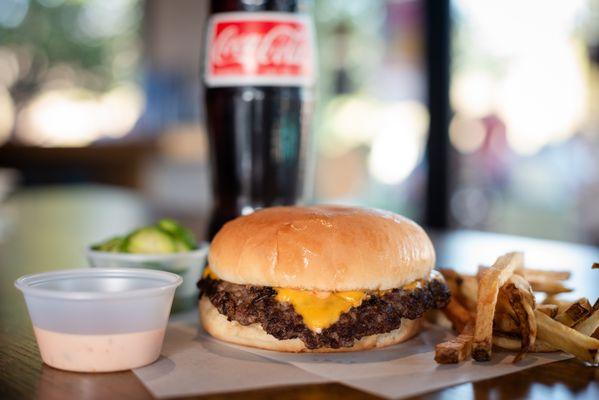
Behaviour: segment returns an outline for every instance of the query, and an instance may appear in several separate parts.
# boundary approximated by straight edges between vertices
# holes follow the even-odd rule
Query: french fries
[[[558,306],[553,304],[541,304],[536,307],[537,310],[546,314],[552,318],[555,318],[558,312]]]
[[[493,336],[493,345],[500,348],[508,350],[516,351],[520,351],[522,344],[520,338],[511,337],[498,333]],[[559,350],[545,342],[541,340],[536,340],[534,345],[533,345],[530,352],[555,352]]]
[[[457,332],[462,332],[467,324],[472,318],[471,313],[464,307],[454,298],[452,297],[449,303],[442,311],[445,316],[451,321],[454,328]]]
[[[458,363],[464,360],[470,356],[473,336],[473,320],[470,320],[465,326],[462,332],[456,337],[448,341],[436,345],[435,350],[435,361],[440,364],[447,364]]]
[[[580,321],[590,314],[592,310],[592,307],[587,298],[582,298],[574,302],[562,311],[558,313],[554,319],[569,327],[573,326]]]
[[[557,299],[557,296],[554,294],[550,294],[543,300],[542,304],[549,305],[554,305],[560,307],[566,306],[572,303],[568,302]]]
[[[516,335],[520,333],[519,323],[515,316],[507,313],[503,312],[496,311],[494,316],[493,325],[493,332],[501,333],[505,334]]]
[[[552,295],[570,292],[573,290],[565,286],[561,281],[569,279],[571,273],[567,271],[550,271],[526,268],[522,268],[516,269],[515,274],[523,277],[527,281],[528,281],[535,292],[543,292]],[[482,269],[486,267],[478,267]]]
[[[525,353],[531,350],[535,343],[537,331],[536,319],[534,313],[535,302],[530,285],[525,279],[517,275],[513,275],[501,289],[506,292],[507,296],[516,316],[521,337],[521,348],[519,353],[513,362],[519,361],[523,357]]]
[[[444,268],[440,268],[439,270],[444,277],[452,294],[452,297],[456,299],[459,303],[464,305],[469,311],[475,311],[477,298],[477,289],[478,285],[476,277],[472,276],[462,276],[452,269]]]
[[[442,311],[445,316],[451,321],[453,326],[460,334],[456,337],[446,342],[436,345],[435,350],[435,361],[441,364],[459,363],[470,356],[473,333],[474,321],[471,312],[464,307],[457,301],[455,297],[452,297],[448,305]]]
[[[500,256],[492,267],[479,266],[477,276],[462,275],[452,270],[441,270],[452,291],[452,299],[442,313],[460,335],[435,347],[435,360],[440,363],[457,363],[471,356],[478,361],[490,360],[492,346],[518,352],[513,362],[520,360],[528,352],[544,352],[565,351],[588,363],[599,365],[599,298],[592,306],[587,298],[567,302],[560,300],[556,295],[571,291],[561,282],[571,277],[568,271],[545,271],[537,269],[523,268],[523,254],[514,252]],[[542,304],[536,304],[534,292],[543,292],[547,294]]]
[[[558,349],[574,355],[581,360],[591,363],[598,363],[597,355],[599,348],[599,340],[587,336],[578,331],[568,327],[553,319],[541,312],[535,311],[538,329],[538,337],[552,346]]]
[[[517,320],[517,317],[510,303],[508,293],[504,290],[500,290],[498,294],[497,301],[495,309],[495,313],[504,314],[511,316],[515,320]]]
[[[594,338],[599,340],[599,309],[595,309],[591,315],[574,326],[574,329],[583,334]]]
[[[486,361],[490,360],[492,349],[492,341],[493,319],[499,291],[500,287],[511,277],[515,269],[523,267],[523,253],[512,252],[498,258],[494,265],[480,273],[476,310],[476,317],[472,349],[472,357],[478,361]]]
[[[453,325],[445,315],[438,309],[427,310],[427,312],[425,315],[426,320],[430,323],[447,329],[452,329]]]
[[[527,280],[522,277],[518,275],[513,275],[508,280],[507,284],[512,285],[519,290],[525,301],[533,307],[535,307],[536,303],[533,291],[530,284]]]
[[[556,295],[556,294],[572,292],[574,290],[567,287],[560,282],[556,281],[552,281],[544,279],[533,279],[529,281],[532,288],[535,292],[542,292],[546,293],[550,295]]]
[[[523,276],[527,281],[531,282],[535,280],[563,281],[569,279],[571,275],[569,271],[550,271],[538,269],[524,268],[516,270],[516,274]]]
[[[454,270],[447,268],[438,268],[438,270],[443,276],[452,294],[459,293],[459,287],[461,284],[462,279],[460,275]]]
[[[477,303],[478,293],[478,282],[476,276],[463,276],[459,289],[457,298],[469,311],[475,312]]]

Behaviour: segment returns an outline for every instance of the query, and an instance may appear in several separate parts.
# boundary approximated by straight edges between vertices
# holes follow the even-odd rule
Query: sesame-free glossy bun
[[[390,212],[364,208],[333,206],[314,206],[310,207],[276,207],[264,209],[229,222],[217,233],[210,247],[209,264],[213,272],[221,279],[234,283],[324,291],[369,290],[382,290],[400,287],[417,279],[427,279],[434,265],[435,253],[429,238],[422,228],[411,220]]]
[[[269,334],[257,323],[246,326],[242,325],[235,321],[228,321],[226,316],[220,314],[207,297],[202,296],[199,302],[199,310],[201,323],[203,327],[211,336],[230,343],[269,350],[287,352],[347,352],[365,350],[389,346],[406,341],[419,333],[422,322],[422,318],[414,320],[402,319],[400,327],[387,333],[367,336],[355,341],[353,347],[308,349],[300,339],[294,339],[280,340]]]

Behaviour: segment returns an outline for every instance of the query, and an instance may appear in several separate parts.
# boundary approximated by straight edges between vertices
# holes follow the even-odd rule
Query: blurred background
[[[203,228],[211,206],[207,143],[200,94],[200,64],[207,0],[0,0],[0,235],[17,213],[43,231],[47,214],[39,210],[56,208],[52,218],[71,218],[85,225],[87,215],[95,214],[90,241],[138,224],[146,215],[136,205],[143,204],[149,212],[191,220]],[[447,94],[451,109],[446,159],[447,196],[437,200],[447,212],[447,227],[516,234],[599,245],[599,0],[453,0],[449,2],[450,87]],[[427,96],[426,36],[436,29],[428,25],[423,0],[314,0],[313,15],[316,24],[319,68],[314,138],[314,189],[307,201],[366,205],[392,210],[425,222],[428,169],[440,160],[426,152],[430,120]],[[53,247],[52,238],[41,234],[39,246]],[[81,200],[94,198],[93,208]]]

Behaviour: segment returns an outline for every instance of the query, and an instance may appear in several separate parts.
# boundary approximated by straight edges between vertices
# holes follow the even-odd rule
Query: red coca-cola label
[[[304,15],[278,12],[248,13],[231,12],[214,15],[210,20],[207,37],[205,79],[207,86],[270,85],[283,86],[300,86],[311,85],[314,81],[314,45],[312,24],[309,18]]]

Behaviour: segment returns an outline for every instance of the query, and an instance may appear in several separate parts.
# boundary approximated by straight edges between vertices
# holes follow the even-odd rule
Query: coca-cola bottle
[[[207,25],[204,72],[206,119],[210,147],[214,208],[208,232],[210,240],[226,221],[266,206],[294,204],[302,196],[306,153],[312,118],[312,89],[315,78],[315,51],[312,21],[306,13],[308,2],[293,0],[212,0],[210,18]]]

